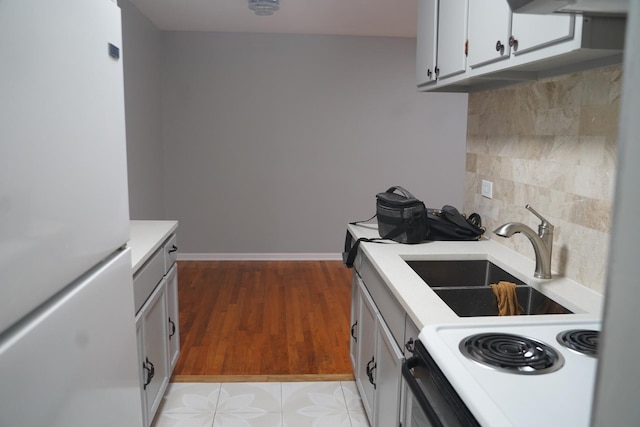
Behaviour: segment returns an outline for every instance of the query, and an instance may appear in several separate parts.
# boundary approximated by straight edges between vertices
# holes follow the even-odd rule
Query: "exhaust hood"
[[[559,13],[581,13],[585,15],[614,15],[621,16],[626,15],[628,7],[628,0],[507,0],[513,12],[520,13],[542,14]]]

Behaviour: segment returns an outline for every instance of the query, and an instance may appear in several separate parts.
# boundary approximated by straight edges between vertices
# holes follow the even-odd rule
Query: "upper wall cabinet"
[[[467,37],[467,0],[444,0],[439,2],[438,15],[438,33],[436,74],[438,79],[445,79],[463,73],[466,68],[466,59],[465,45]]]
[[[511,49],[509,43],[509,39],[511,35],[511,10],[506,0],[487,0],[481,1],[471,0],[469,4],[468,37],[468,63],[471,68],[509,58]]]
[[[418,16],[422,24],[418,26],[417,41],[418,54],[416,64],[416,77],[419,85],[430,84],[465,72],[467,59],[465,48],[467,37],[467,0],[418,0]]]
[[[511,18],[512,26],[509,42],[514,56],[524,54],[553,44],[573,40],[575,32],[575,17],[572,15],[542,15],[520,14],[513,14]]]
[[[438,35],[438,0],[419,0],[418,5],[418,14],[420,21],[424,23],[418,26],[417,33],[417,48],[418,52],[416,64],[416,77],[419,84],[425,84],[436,80],[436,59]]]
[[[417,63],[417,83],[420,90],[431,91],[473,91],[605,65],[621,62],[625,33],[625,17],[597,17],[578,15],[543,15],[513,14],[506,0],[419,0],[418,14]]]

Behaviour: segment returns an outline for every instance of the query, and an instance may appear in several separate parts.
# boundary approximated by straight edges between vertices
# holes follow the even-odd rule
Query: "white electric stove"
[[[418,337],[444,375],[472,414],[481,425],[489,427],[510,426],[569,426],[576,427],[589,425],[597,363],[597,346],[601,325],[599,321],[572,320],[554,320],[511,323],[487,323],[436,325],[425,327]],[[570,350],[566,345],[576,347]]]

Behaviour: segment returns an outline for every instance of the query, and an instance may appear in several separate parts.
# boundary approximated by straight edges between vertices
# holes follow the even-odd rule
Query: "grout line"
[[[212,425],[213,427],[213,422],[215,422],[216,415],[218,414],[220,399],[222,392],[222,384],[219,384],[218,393],[214,409],[213,414]]]
[[[340,383],[340,387],[343,399],[344,405],[345,405],[345,409],[348,413],[349,409],[346,396],[343,385],[343,384],[342,380]],[[350,419],[350,423],[351,425],[351,421]]]

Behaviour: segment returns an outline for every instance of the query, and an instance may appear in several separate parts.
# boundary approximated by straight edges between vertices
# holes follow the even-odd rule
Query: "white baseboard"
[[[342,254],[338,253],[179,253],[177,259],[180,261],[284,261],[307,261],[342,260]]]

